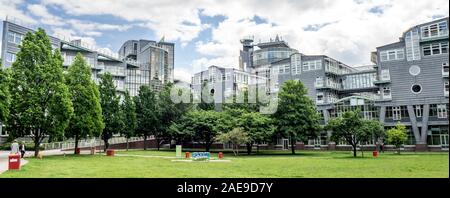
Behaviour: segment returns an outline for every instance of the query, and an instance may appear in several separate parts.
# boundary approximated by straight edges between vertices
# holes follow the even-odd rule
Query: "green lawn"
[[[231,153],[225,153],[225,158],[232,162],[215,163],[209,162],[173,162],[171,158],[126,157],[122,156],[108,157],[99,154],[94,156],[88,155],[75,156],[71,155],[65,156],[52,156],[46,157],[42,160],[36,159],[28,159],[29,163],[19,171],[8,171],[0,175],[0,178],[35,177],[55,177],[59,178],[86,177],[118,177],[122,178],[133,177],[137,178],[142,177],[179,177],[183,178],[200,177],[251,177],[255,178],[268,177],[327,178],[327,177],[340,178],[348,177],[353,178],[372,177],[392,177],[396,178],[413,177],[419,178],[430,177],[434,178],[438,177],[449,178],[449,153],[404,153],[400,155],[389,153],[382,154],[377,158],[372,158],[368,151],[365,158],[353,158],[350,152],[321,152],[303,151],[294,156],[285,151],[277,152],[264,152],[259,155],[243,155],[235,158]],[[160,156],[175,156],[175,151],[123,151],[118,154]],[[211,154],[216,157],[216,153]]]

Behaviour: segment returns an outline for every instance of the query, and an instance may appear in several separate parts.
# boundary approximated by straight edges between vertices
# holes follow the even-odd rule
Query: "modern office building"
[[[449,88],[448,73],[449,69],[448,60],[448,17],[428,23],[415,26],[404,33],[398,42],[379,47],[370,55],[374,65],[351,67],[339,61],[324,55],[305,55],[292,48],[284,41],[278,37],[268,42],[253,44],[253,38],[241,39],[243,47],[240,53],[239,62],[239,69],[223,68],[212,66],[206,70],[194,75],[192,85],[194,94],[199,92],[199,85],[204,84],[211,89],[216,86],[214,94],[225,95],[231,95],[242,87],[254,84],[267,87],[266,91],[270,94],[277,94],[279,88],[285,81],[290,79],[302,81],[307,88],[309,97],[314,101],[322,118],[321,123],[326,124],[329,119],[337,117],[346,111],[360,108],[365,119],[376,119],[382,122],[387,130],[399,122],[406,125],[408,132],[408,142],[404,149],[415,150],[448,150],[448,98]],[[344,142],[335,143],[330,141],[331,131],[323,131],[318,138],[298,145],[302,148],[321,149],[343,149],[347,147]],[[217,86],[226,83],[230,73],[234,75],[251,76],[260,80],[249,82],[244,79],[241,83],[237,77],[232,78],[231,85],[219,92]],[[275,142],[274,148],[289,149],[289,139],[278,138]],[[374,145],[377,139],[366,144]]]
[[[121,94],[128,90],[131,96],[137,95],[139,87],[143,85],[147,85],[152,87],[157,90],[166,83],[173,82],[174,56],[174,43],[170,43],[162,41],[158,42],[147,40],[129,40],[124,43],[117,54],[93,48],[83,42],[79,39],[75,40],[71,40],[60,36],[49,36],[53,49],[60,49],[64,61],[63,65],[65,69],[70,66],[77,53],[81,53],[92,69],[92,79],[98,84],[100,75],[108,72],[112,74],[117,91]],[[2,64],[4,68],[11,67],[12,63],[16,60],[16,55],[23,38],[26,33],[34,30],[18,23],[7,19],[3,23],[2,46],[1,52]],[[7,136],[6,132],[3,133],[0,126],[0,136]]]

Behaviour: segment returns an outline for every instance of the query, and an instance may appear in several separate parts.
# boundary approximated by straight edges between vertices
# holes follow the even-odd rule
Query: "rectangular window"
[[[388,54],[388,59],[390,60],[394,60],[396,56],[395,53],[395,51],[389,51]]]
[[[445,96],[449,96],[449,82],[448,79],[445,83],[444,81],[444,94]]]
[[[437,23],[422,27],[421,30],[422,34],[422,38],[429,38],[443,36],[447,36],[448,34],[448,25],[446,21],[442,21],[444,22]]]
[[[324,99],[324,97],[323,93],[317,93],[317,103],[323,103]]]
[[[448,53],[448,43],[441,43],[441,53],[444,54]]]
[[[437,105],[437,110],[438,118],[447,118],[447,105],[443,104],[439,104],[441,105]]]
[[[389,69],[382,69],[381,72],[381,80],[387,81],[390,80],[390,74]]]
[[[303,65],[303,71],[309,71],[310,66],[309,68],[309,62],[304,62]]]
[[[23,35],[18,33],[12,32],[8,32],[8,42],[18,44],[16,45],[20,45],[23,38]]]
[[[383,87],[383,97],[386,98],[390,98],[391,96],[391,88],[389,87]]]
[[[424,105],[415,105],[415,109],[414,107],[415,111],[416,117],[422,117],[422,106]]]
[[[397,57],[395,58],[398,60],[403,60],[404,58],[404,50],[402,49],[398,49],[396,52]]]
[[[380,57],[381,61],[387,61],[388,59],[387,52],[385,51],[381,52],[380,53]]]
[[[12,53],[7,52],[6,55],[6,62],[12,63],[15,62],[16,58],[16,55]]]
[[[442,63],[442,70],[443,74],[449,75],[449,65],[447,61],[446,63]]]
[[[448,42],[442,42],[438,43],[428,44],[422,46],[424,56],[434,55],[443,54],[448,54]]]
[[[398,106],[394,107],[392,107],[392,119],[395,120],[401,120],[401,108]]]
[[[14,43],[14,41],[15,33],[11,32],[8,32],[8,42],[13,43]]]
[[[424,46],[423,47],[423,52],[424,56],[427,56],[432,55],[431,50],[431,46],[430,45],[426,45]]]
[[[404,49],[402,48],[398,49],[397,49],[382,51],[380,53],[381,61],[383,62],[388,61],[399,60],[403,60],[405,56],[404,53]]]

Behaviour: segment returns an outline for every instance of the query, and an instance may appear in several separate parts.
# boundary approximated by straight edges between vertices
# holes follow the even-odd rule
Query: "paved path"
[[[0,151],[0,174],[8,170],[8,156],[10,153],[10,151]],[[53,150],[48,150],[44,151],[40,151],[43,155],[44,156],[56,155],[71,154],[73,153],[73,151],[69,151]],[[25,158],[34,156],[34,151],[29,151],[25,153]],[[21,166],[22,166],[28,163],[28,161],[24,159],[22,159],[21,162]]]
[[[8,170],[8,159],[9,151],[0,151],[0,174],[1,174],[6,171]],[[28,163],[28,161],[24,159],[21,159],[21,166],[22,166]]]

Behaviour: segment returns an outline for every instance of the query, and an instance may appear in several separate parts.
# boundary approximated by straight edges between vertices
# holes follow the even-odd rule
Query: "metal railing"
[[[62,142],[42,143],[41,145],[44,149],[45,150],[53,150],[58,149],[65,150],[74,149],[75,147],[75,141],[64,141],[66,142]],[[93,138],[91,139],[87,139],[79,140],[78,143],[78,148],[96,147],[104,145],[104,141],[101,139],[97,138]],[[127,141],[125,137],[113,137],[108,140],[108,143],[111,145],[117,144],[126,143]],[[142,137],[132,137],[128,139],[128,142],[133,142],[142,141],[145,139]],[[152,137],[147,138],[151,140]]]

